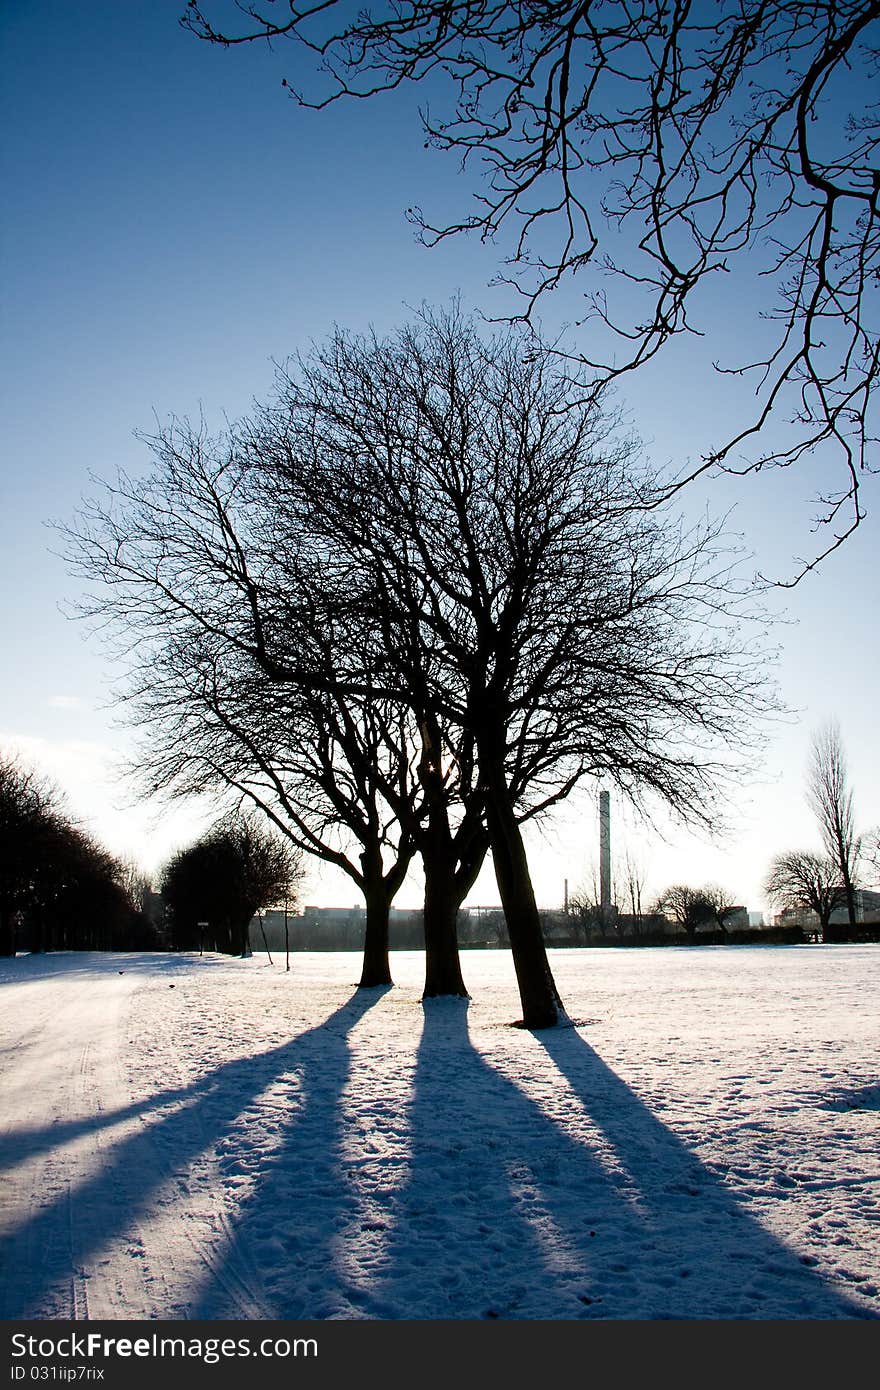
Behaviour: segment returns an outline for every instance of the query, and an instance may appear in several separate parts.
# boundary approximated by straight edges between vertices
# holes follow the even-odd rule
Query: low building
[[[880,890],[858,889],[855,893],[855,915],[857,924],[872,925],[880,924]],[[785,908],[775,918],[775,923],[782,926],[799,925],[806,931],[811,933],[820,931],[820,923],[818,915],[812,910],[804,908]],[[844,904],[834,909],[830,917],[830,925],[843,928],[849,924],[848,908]]]

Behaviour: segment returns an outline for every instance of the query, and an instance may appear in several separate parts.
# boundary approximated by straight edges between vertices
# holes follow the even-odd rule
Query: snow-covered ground
[[[395,988],[357,992],[358,958],[348,954],[293,955],[291,972],[263,957],[56,955],[18,958],[0,965],[0,1251],[0,1316],[7,1318],[843,1318],[880,1316],[880,946],[557,951],[553,971],[576,1027],[534,1035],[508,1026],[518,1015],[518,998],[507,952],[466,952],[463,965],[473,1000],[419,1003],[422,962],[417,953],[394,955]]]

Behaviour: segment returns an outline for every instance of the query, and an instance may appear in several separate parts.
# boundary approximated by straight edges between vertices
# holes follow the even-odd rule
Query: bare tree
[[[396,710],[377,698],[369,677],[371,632],[361,588],[350,574],[336,573],[288,539],[287,550],[280,549],[275,529],[248,495],[248,470],[228,441],[211,438],[203,427],[175,421],[146,440],[154,455],[154,471],[138,481],[123,475],[83,506],[74,525],[61,528],[70,567],[92,587],[76,611],[99,623],[124,669],[119,695],[144,739],[133,768],[144,791],[184,797],[207,793],[257,806],[298,848],[346,872],[365,896],[367,922],[361,985],[368,987],[390,982],[387,914],[416,850],[411,837],[400,829],[402,803],[418,796]],[[383,785],[394,785],[395,809],[383,798]]]
[[[598,868],[593,864],[590,875],[572,893],[569,898],[569,913],[582,940],[586,941],[589,936],[598,934],[605,938],[616,923],[602,908]],[[612,902],[616,895],[612,889]]]
[[[652,793],[692,820],[712,821],[724,778],[740,764],[766,690],[734,620],[743,595],[716,526],[685,531],[675,517],[647,513],[641,503],[651,480],[631,440],[620,438],[587,389],[553,353],[513,330],[484,341],[456,308],[445,314],[424,310],[417,322],[384,340],[339,332],[308,356],[293,359],[280,378],[276,399],[240,434],[270,497],[313,548],[367,579],[382,626],[385,664],[380,673],[394,699],[408,700],[438,776],[466,750],[468,784],[481,801],[528,1027],[553,1026],[562,1010],[545,952],[520,826],[561,802],[583,777],[605,776],[630,798]]]
[[[173,935],[176,948],[191,948],[200,943],[200,921],[208,922],[208,944],[214,949],[240,955],[249,954],[248,928],[254,914],[281,901],[295,902],[302,873],[302,859],[287,840],[267,830],[253,814],[228,816],[214,826],[193,845],[173,856],[162,873],[162,893],[173,913]]]
[[[426,872],[426,933],[444,992],[463,992],[455,949],[455,914],[490,844],[528,1027],[553,1026],[563,1014],[543,942],[520,826],[560,803],[583,777],[605,777],[629,798],[658,797],[691,822],[715,822],[718,798],[739,772],[767,697],[753,632],[741,630],[744,594],[720,527],[710,522],[686,530],[677,518],[642,506],[652,475],[556,353],[513,329],[485,342],[456,309],[421,318],[385,341],[338,333],[281,373],[275,399],[220,444],[199,431],[172,428],[153,442],[160,469],[139,484],[122,477],[104,504],[91,504],[67,535],[70,558],[100,588],[90,611],[121,631],[132,669],[124,695],[149,732],[144,759],[156,786],[188,793],[219,783],[259,803],[300,846],[343,868],[356,881],[390,885],[418,847]],[[361,847],[359,860],[337,841],[340,832]]]
[[[621,886],[622,900],[626,902],[634,933],[638,935],[642,932],[645,916],[643,905],[647,880],[647,871],[640,858],[627,843],[615,869],[615,879]]]
[[[874,0],[686,0],[568,0],[513,6],[494,0],[415,0],[403,7],[389,0],[365,11],[336,0],[287,5],[190,0],[181,23],[200,38],[226,47],[287,37],[315,56],[322,83],[311,91],[288,89],[301,105],[320,109],[344,97],[366,98],[409,82],[430,81],[432,104],[421,111],[428,143],[484,171],[471,214],[437,222],[416,208],[409,212],[428,245],[465,231],[489,241],[509,232],[508,271],[500,277],[524,296],[523,316],[566,278],[584,284],[595,388],[648,362],[677,337],[719,330],[717,302],[704,293],[730,275],[733,294],[757,274],[764,289],[754,357],[715,368],[754,381],[755,411],[726,439],[708,442],[698,465],[684,469],[676,485],[715,465],[742,473],[797,463],[825,446],[840,463],[816,502],[825,537],[799,574],[841,543],[861,521],[860,489],[876,443],[875,396],[880,368],[877,303],[880,250],[880,134],[874,101],[880,34],[880,9]],[[790,422],[786,436],[763,445],[765,426],[782,413]]]
[[[153,884],[149,874],[145,871],[137,861],[132,858],[124,858],[119,861],[120,875],[120,885],[135,910],[145,914],[147,913],[153,889]]]
[[[658,909],[668,916],[685,930],[690,943],[694,945],[698,928],[716,920],[714,904],[702,889],[696,889],[684,884],[676,884],[667,888],[659,898],[657,904]]]
[[[715,922],[721,932],[726,932],[729,919],[738,906],[731,895],[721,886],[717,884],[706,884],[701,890],[702,895],[711,907]]]
[[[846,895],[841,883],[839,866],[834,858],[823,857],[810,852],[794,851],[776,857],[772,862],[764,887],[769,901],[784,909],[813,911],[819,920],[824,941],[829,939],[829,924],[832,913],[846,902]]]
[[[856,893],[859,850],[859,840],[856,834],[852,791],[850,786],[846,759],[838,723],[832,720],[816,731],[812,739],[807,778],[807,790],[809,803],[818,821],[827,859],[836,865],[839,880],[843,885],[850,927],[856,924]]]

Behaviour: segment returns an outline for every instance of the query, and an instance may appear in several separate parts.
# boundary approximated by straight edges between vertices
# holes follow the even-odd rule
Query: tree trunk
[[[12,910],[7,904],[0,904],[0,957],[10,957],[15,955],[15,933]]]
[[[455,882],[455,856],[447,823],[445,827],[431,826],[422,848],[425,882],[424,915],[425,965],[426,972],[423,998],[449,995],[468,998],[461,971],[457,932],[457,918],[462,896]]]
[[[566,1020],[565,1011],[555,985],[544,944],[541,926],[520,829],[511,806],[502,764],[487,768],[484,760],[480,769],[488,788],[486,812],[490,844],[501,901],[504,911],[523,1011],[522,1026],[532,1030],[553,1027]]]
[[[849,927],[854,928],[857,920],[854,885],[852,880],[851,863],[851,852],[848,847],[841,828],[840,822],[835,814],[835,825],[832,835],[834,848],[836,852],[833,856],[837,861],[843,882]]]
[[[43,953],[45,949],[45,911],[42,904],[37,904],[33,919],[31,949],[32,953]]]
[[[458,910],[463,896],[457,892],[455,879],[456,853],[450,828],[446,793],[442,771],[442,739],[435,718],[427,713],[420,723],[422,750],[419,766],[419,778],[425,793],[428,823],[416,831],[425,877],[423,920],[426,977],[423,998],[449,995],[468,998],[461,973],[457,935]]]
[[[382,879],[380,867],[378,878],[372,875],[363,885],[366,910],[366,919],[362,969],[359,988],[370,988],[392,983],[389,956],[389,923],[390,901],[387,888]]]
[[[848,918],[850,928],[854,928],[857,923],[857,919],[854,888],[848,864],[842,863]]]

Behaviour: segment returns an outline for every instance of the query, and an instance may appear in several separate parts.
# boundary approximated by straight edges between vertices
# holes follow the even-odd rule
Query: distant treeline
[[[157,949],[162,943],[159,930],[146,909],[147,885],[137,870],[110,855],[64,813],[59,793],[52,785],[12,757],[0,756],[0,955],[11,956],[17,951]]]
[[[593,946],[619,947],[703,945],[754,945],[806,944],[817,941],[820,933],[795,925],[730,930],[698,932],[695,938],[689,940],[684,932],[649,931],[638,935],[608,935],[594,934],[586,944]],[[880,942],[880,923],[874,924],[860,924],[854,931],[845,926],[825,932],[825,944]]]
[[[815,940],[817,933],[799,925],[701,930],[692,937],[673,923],[652,922],[637,930],[627,922],[604,931],[585,929],[581,921],[560,911],[547,911],[541,915],[547,945],[554,948],[683,946],[805,944]],[[286,925],[283,912],[271,911],[260,915],[251,925],[251,942],[254,949],[281,952],[287,947],[292,951],[361,951],[366,927],[363,909],[307,908],[303,914],[288,914]],[[509,945],[502,911],[481,910],[470,912],[465,908],[458,917],[458,944],[461,949],[507,949]],[[390,921],[390,946],[392,950],[420,950],[424,945],[421,912],[417,910],[392,910]],[[833,941],[880,941],[880,924],[860,924],[854,933],[844,925],[834,929]]]

